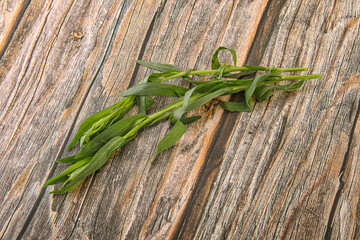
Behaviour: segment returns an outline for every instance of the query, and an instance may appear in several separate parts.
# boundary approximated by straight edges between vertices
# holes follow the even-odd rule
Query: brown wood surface
[[[0,238],[5,239],[360,239],[360,107],[360,1],[356,0],[233,0],[101,0],[14,0],[0,2]],[[109,96],[127,88],[150,72],[134,63],[136,59],[173,63],[184,70],[188,68],[209,69],[211,54],[219,45],[236,49],[239,55],[239,64],[257,64],[281,67],[309,67],[308,74],[321,73],[323,77],[306,83],[301,89],[291,93],[278,92],[269,100],[255,105],[251,113],[227,113],[214,101],[193,113],[204,115],[201,120],[189,126],[187,132],[178,144],[161,154],[156,165],[150,165],[157,143],[171,126],[165,122],[144,130],[131,142],[115,154],[104,167],[69,194],[50,195],[51,187],[43,190],[42,185],[48,179],[66,168],[53,160],[72,154],[65,151],[80,123],[89,115],[117,101]],[[158,106],[167,101],[160,98]]]

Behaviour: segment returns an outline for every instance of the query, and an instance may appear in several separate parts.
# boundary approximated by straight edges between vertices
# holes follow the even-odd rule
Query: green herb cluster
[[[62,173],[50,179],[45,183],[44,187],[55,184],[63,183],[61,188],[50,193],[64,193],[72,190],[86,178],[104,165],[112,153],[133,139],[141,129],[166,119],[170,121],[173,125],[172,129],[159,143],[152,162],[154,163],[157,155],[177,142],[186,131],[185,125],[198,120],[201,116],[183,117],[186,113],[202,106],[211,100],[221,96],[234,94],[244,91],[245,101],[241,102],[220,102],[224,109],[231,112],[243,112],[250,111],[254,97],[261,102],[272,96],[274,89],[293,91],[302,86],[305,80],[322,77],[318,75],[301,75],[283,76],[282,72],[291,72],[306,71],[306,68],[282,68],[254,66],[247,65],[240,67],[236,66],[237,62],[236,53],[233,49],[221,47],[214,52],[210,70],[198,70],[190,69],[184,72],[173,65],[153,62],[136,61],[141,65],[160,72],[151,74],[146,77],[138,84],[114,96],[115,97],[122,97],[119,102],[100,111],[91,116],[84,121],[69,146],[69,150],[79,142],[81,147],[76,155],[58,160],[55,162],[72,164]],[[150,115],[146,115],[146,111],[154,102],[152,96],[178,97],[178,99],[161,109]],[[231,52],[233,59],[233,65],[227,63],[221,64],[218,57],[219,53],[224,50]],[[176,85],[162,83],[173,78],[182,78],[189,82],[189,88]],[[138,108],[138,114],[124,117],[135,104]],[[294,80],[290,85],[274,85],[275,82]],[[207,81],[195,81],[190,76],[206,77]]]

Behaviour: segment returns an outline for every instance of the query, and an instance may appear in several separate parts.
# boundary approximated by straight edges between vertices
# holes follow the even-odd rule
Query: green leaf
[[[147,80],[149,81],[147,82],[163,82],[163,78],[167,77],[172,76],[180,72],[181,71],[173,70],[168,70],[168,71],[160,73],[153,73],[149,75]]]
[[[257,87],[254,92],[254,95],[256,99],[260,102],[262,102],[266,100],[272,96],[273,94],[273,89],[275,89],[275,86],[273,85],[266,85],[258,87]]]
[[[148,96],[136,96],[136,100],[138,105],[138,114],[146,114],[147,104],[146,105],[147,99],[148,98],[152,99],[148,100],[151,105],[149,107],[154,103],[152,98]],[[150,73],[150,75],[144,78],[140,83],[147,83],[149,78],[151,75]],[[152,100],[153,102],[151,104],[151,101]]]
[[[188,117],[179,119],[178,120],[179,120],[185,125],[187,125],[192,123],[202,118],[200,117],[202,116],[190,116],[192,117]],[[174,124],[176,123],[177,119],[171,118],[170,121],[173,125]]]
[[[181,122],[185,125],[191,124],[192,123],[202,118],[200,117],[202,116],[190,116],[192,117],[188,117],[180,119]]]
[[[70,144],[68,148],[68,151],[70,151],[74,145],[78,142],[83,134],[90,129],[93,124],[105,116],[111,113],[113,109],[114,109],[120,105],[121,105],[121,101],[104,109],[99,111],[96,113],[87,118],[80,126],[74,138]]]
[[[50,192],[51,194],[58,193],[63,193],[74,190],[83,180],[79,180],[78,182],[74,182],[72,185],[67,187],[66,184],[67,183],[71,181],[74,177],[84,169],[86,168],[89,163],[87,163],[87,164],[78,168],[69,174],[69,177],[60,189]]]
[[[155,102],[154,99],[148,96],[145,96],[145,109],[147,109],[151,107],[154,103]]]
[[[82,180],[79,181],[75,183],[70,187],[66,187],[64,186],[57,190],[55,190],[49,193],[52,194],[58,194],[72,191],[73,190],[80,184],[82,183]]]
[[[75,163],[68,167],[65,171],[58,175],[50,179],[45,183],[44,183],[43,187],[47,187],[47,186],[65,182],[67,180],[68,180],[70,173],[71,173],[80,167],[86,164],[90,161],[92,157],[88,157]]]
[[[56,160],[55,161],[55,162],[62,163],[72,163],[78,161],[76,160],[75,159],[75,155],[73,156],[71,156]]]
[[[56,160],[55,161],[55,162],[60,163],[74,163],[84,159],[93,156],[91,155],[87,155],[80,158],[75,158],[75,154],[74,156],[71,156],[64,158]]]
[[[119,120],[120,119],[122,119],[125,115],[133,106],[135,102],[136,97],[134,96],[128,96],[124,98],[123,99],[123,104],[113,111],[112,116],[110,123],[110,125]],[[107,126],[102,126],[105,127]],[[102,128],[101,130],[103,130]]]
[[[131,130],[136,122],[141,119],[147,118],[147,115],[141,114],[137,114],[120,120],[114,124],[110,126],[105,130],[101,133],[95,137],[84,146],[75,157],[75,159],[91,154],[97,151],[108,142],[113,138],[119,136],[123,136],[130,130]]]
[[[189,90],[185,93],[183,101],[183,105],[179,108],[175,110],[172,116],[173,119],[181,119],[182,115],[186,112],[187,105],[188,107],[189,100],[193,93],[196,89],[198,87],[196,87]]]
[[[135,61],[139,64],[148,68],[162,72],[166,72],[167,71],[172,70],[181,71],[178,68],[170,64],[167,64],[155,62],[149,62],[141,60],[139,60]]]
[[[301,80],[297,81],[291,84],[287,85],[273,85],[277,87],[275,88],[278,89],[287,91],[291,92],[289,91],[294,91],[301,87],[304,84],[305,80]]]
[[[218,54],[219,56],[220,51],[226,50],[230,51],[233,57],[234,66],[236,66],[237,62],[237,60],[236,51],[232,49],[224,47],[219,47],[214,53],[212,59],[212,70],[217,69],[218,69],[222,66],[221,65],[219,61]]]
[[[223,74],[224,76],[224,71],[228,68],[227,64],[224,63],[220,68],[219,70],[220,70],[219,74],[218,75],[218,79],[221,80],[222,80]]]
[[[171,116],[171,121],[178,120],[180,120],[182,115],[186,113],[202,106],[211,100],[220,96],[231,93],[231,89],[226,87],[224,87],[213,92],[209,91],[208,94],[193,98],[192,100],[186,103],[182,106],[176,109],[173,113],[172,118]]]
[[[221,104],[224,109],[231,112],[249,112],[251,110],[246,103],[247,102],[227,102],[221,101]]]
[[[178,120],[168,134],[159,142],[152,164],[155,163],[155,160],[158,154],[159,154],[165,150],[170,147],[178,141],[183,135],[186,131],[186,128],[184,124],[179,120]]]
[[[193,85],[198,87],[199,90],[200,88],[200,87],[212,85],[214,85],[214,86],[218,84],[219,83],[221,83],[225,81],[223,80],[219,80],[215,79],[217,80],[200,81],[193,81],[192,83]]]
[[[85,165],[77,169],[71,173],[69,178],[60,189],[51,193],[61,193],[71,191],[87,177],[92,174],[104,165],[113,152],[124,145],[134,137],[127,139],[123,139],[125,138],[119,136],[112,139],[106,144],[101,148],[98,151],[91,160]]]
[[[245,91],[245,95],[246,103],[249,108],[251,108],[252,102],[252,97],[256,88],[268,78],[275,75],[272,73],[267,73],[256,76],[255,78],[251,84]]]
[[[213,87],[206,91],[209,92],[214,92],[218,90],[225,89],[230,89],[230,88],[235,86],[232,82],[231,82],[226,81],[222,82],[213,86]],[[237,85],[244,85],[242,84],[236,84],[237,87]],[[203,91],[203,89],[200,90]]]
[[[288,91],[292,91],[296,90],[302,86],[304,82],[304,80],[300,80],[288,85],[266,85],[257,87],[255,91],[254,90],[254,94],[257,100],[261,102],[266,100],[273,95],[273,91],[274,89],[278,89]]]
[[[187,112],[194,110],[199,107],[200,107],[208,102],[213,99],[226,94],[230,92],[232,90],[229,88],[223,88],[213,92],[211,92],[203,96],[197,98],[191,101],[187,106],[185,110]]]
[[[96,133],[99,129],[92,127],[95,125],[104,118],[110,114],[111,114],[114,109],[119,108],[121,108],[118,110],[120,113],[118,117],[119,118],[121,117],[129,111],[132,106],[134,102],[134,97],[128,97],[123,99],[117,103],[97,112],[89,117],[85,120],[83,122],[80,126],[74,138],[70,144],[69,143],[68,151],[70,151],[75,144],[82,138],[85,133],[90,140],[90,136]]]
[[[205,92],[209,91],[215,87],[218,87],[220,84],[223,88],[224,84],[227,84],[230,88],[230,86],[239,85],[248,85],[252,83],[254,79],[255,78],[251,78],[249,79],[245,79],[235,80],[229,79],[221,80],[203,81],[197,81],[193,83],[197,88],[196,92]]]
[[[224,77],[233,78],[240,78],[246,76],[252,75],[253,74],[257,72],[253,70],[248,70],[250,71],[243,71],[239,73],[226,73],[223,75]]]
[[[148,83],[143,83],[139,84],[120,93],[112,96],[113,97],[120,97],[132,95],[141,96],[145,95],[150,96],[160,96],[179,97],[184,96],[184,95],[188,89],[180,86],[168,84],[159,83],[151,82],[146,82]]]
[[[136,100],[138,105],[138,114],[146,114],[146,110],[154,104],[154,99],[148,96],[137,96]]]

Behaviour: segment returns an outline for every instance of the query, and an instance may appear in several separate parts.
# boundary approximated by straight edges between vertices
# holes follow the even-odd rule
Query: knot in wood
[[[84,36],[83,32],[79,31],[77,31],[73,33],[74,38],[78,39],[82,39]]]

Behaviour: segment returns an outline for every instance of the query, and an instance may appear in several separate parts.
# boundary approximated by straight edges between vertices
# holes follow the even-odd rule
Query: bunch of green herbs
[[[236,53],[233,49],[221,47],[214,52],[211,64],[211,70],[198,70],[190,69],[186,71],[182,71],[173,65],[153,62],[139,61],[136,62],[141,65],[160,72],[153,73],[144,78],[140,83],[114,96],[121,97],[119,102],[100,111],[87,118],[80,126],[68,149],[71,150],[79,141],[80,149],[76,155],[57,160],[58,163],[72,163],[69,167],[62,173],[50,179],[45,183],[44,187],[60,183],[64,184],[61,188],[50,193],[63,193],[73,190],[86,178],[102,167],[113,153],[133,139],[142,128],[150,126],[162,120],[168,120],[174,125],[171,129],[159,143],[152,162],[154,163],[157,155],[177,142],[187,130],[185,125],[198,120],[201,116],[184,117],[187,112],[197,109],[212,100],[221,96],[235,94],[244,91],[245,100],[241,102],[231,102],[221,101],[222,108],[231,112],[245,112],[250,111],[254,98],[260,102],[264,101],[271,97],[275,89],[287,91],[293,91],[301,87],[306,80],[322,77],[318,74],[312,75],[281,75],[285,72],[293,72],[306,71],[306,68],[280,68],[244,65],[238,68]],[[150,115],[146,114],[147,110],[154,102],[153,96],[177,97],[178,99],[161,109]],[[225,50],[232,54],[233,65],[227,63],[221,64],[218,56],[220,52]],[[182,78],[189,82],[189,88],[176,85],[162,83],[173,78]],[[138,113],[130,116],[125,116],[136,104],[138,108]],[[195,81],[191,76],[205,77],[206,81]],[[292,80],[290,84],[284,85],[275,85],[275,83]]]

